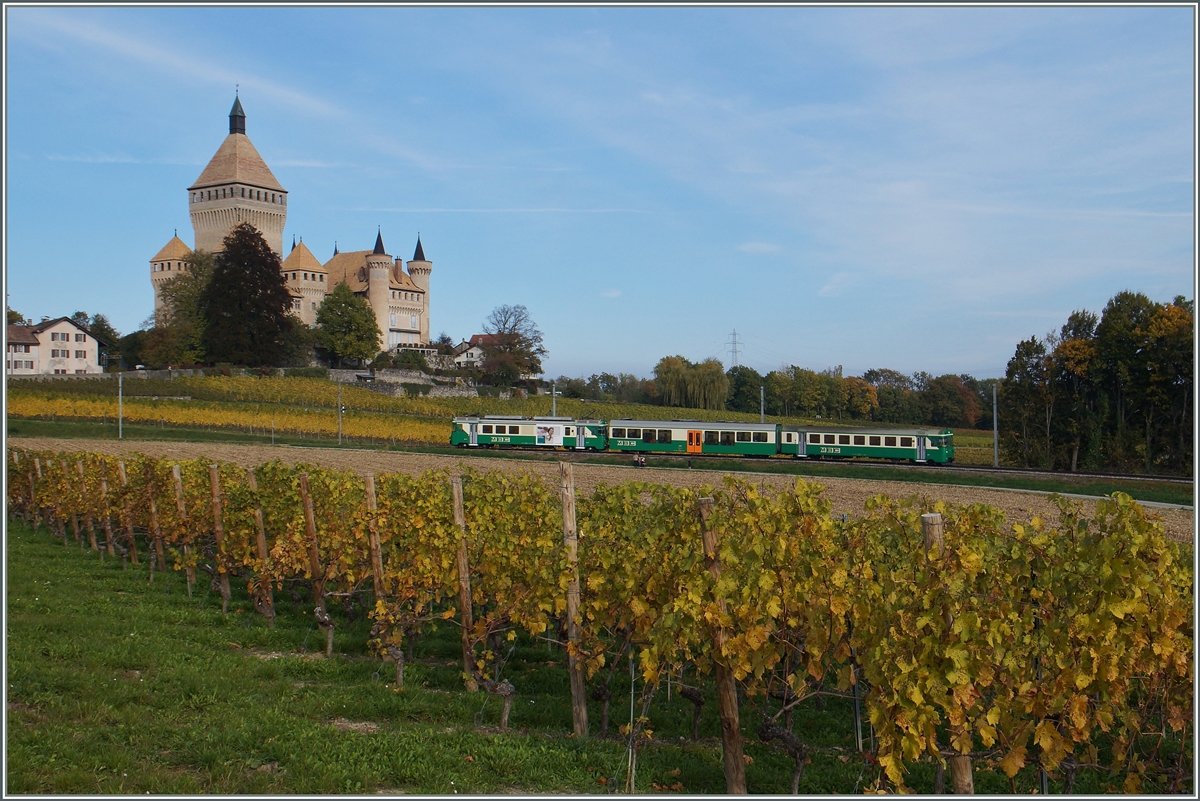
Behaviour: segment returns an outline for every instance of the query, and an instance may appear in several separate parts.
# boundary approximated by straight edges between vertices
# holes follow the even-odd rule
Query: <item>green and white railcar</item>
[[[780,427],[775,424],[761,424],[734,422],[704,422],[692,420],[643,420],[621,419],[609,421],[608,446],[610,451],[757,456],[772,456],[778,453]]]
[[[605,446],[605,426],[603,421],[562,417],[529,417],[490,415],[454,417],[450,445],[462,447],[518,447],[584,450],[603,450]]]
[[[839,459],[862,457],[895,460],[907,460],[919,463],[931,462],[943,464],[954,461],[953,430],[932,431],[922,429],[877,429],[855,428],[819,429],[783,429],[784,437],[791,432],[799,442],[790,451],[785,447],[782,451],[802,458]]]

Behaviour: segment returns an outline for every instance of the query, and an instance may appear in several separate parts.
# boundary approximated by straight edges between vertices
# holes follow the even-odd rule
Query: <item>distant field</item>
[[[246,431],[250,425],[270,425],[270,418],[287,412],[324,418],[323,413],[337,410],[338,385],[324,378],[233,377],[207,376],[170,379],[130,379],[124,382],[124,395],[131,410],[140,413],[138,420],[182,423],[188,409],[195,409],[200,423],[220,425],[214,414],[224,405],[229,411],[228,426]],[[552,398],[542,395],[507,400],[486,397],[466,398],[394,397],[352,385],[343,385],[342,401],[347,411],[437,419],[443,427],[422,441],[445,442],[449,435],[448,419],[467,414],[499,414],[529,416],[550,415]],[[117,379],[107,376],[101,379],[43,382],[17,381],[9,382],[10,415],[94,419],[116,416]],[[706,422],[721,421],[759,422],[759,414],[633,404],[621,404],[559,398],[556,412],[561,416],[607,419],[688,419]],[[853,420],[835,422],[795,416],[766,416],[768,422],[789,425],[872,425],[884,427],[904,427]],[[327,433],[329,425],[313,422],[291,426],[295,431]],[[406,438],[397,432],[382,437]],[[378,418],[363,425],[382,425]],[[107,398],[112,403],[95,403]],[[87,400],[93,403],[67,403]],[[988,432],[986,446],[992,441]]]

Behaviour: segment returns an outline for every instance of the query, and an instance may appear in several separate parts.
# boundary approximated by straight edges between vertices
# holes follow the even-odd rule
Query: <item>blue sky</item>
[[[103,311],[123,334],[136,329],[153,310],[148,261],[176,230],[192,243],[185,192],[223,140],[236,83],[247,114],[247,133],[289,194],[285,248],[296,234],[323,260],[340,249],[370,249],[379,225],[390,254],[411,258],[418,231],[432,263],[432,331],[468,338],[498,303],[525,304],[545,335],[547,375],[650,371],[665,354],[730,361],[728,341],[736,328],[743,363],[764,372],[787,364],[859,374],[870,367],[1000,376],[1018,340],[1057,329],[1073,309],[1099,310],[1118,290],[1133,289],[1160,301],[1194,293],[1194,24],[1192,8],[8,8],[6,12],[6,279],[11,306],[29,317]]]

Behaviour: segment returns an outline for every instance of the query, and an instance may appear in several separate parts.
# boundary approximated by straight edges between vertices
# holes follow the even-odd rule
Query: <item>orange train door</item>
[[[702,452],[702,431],[687,431],[687,453],[696,453],[698,454]]]

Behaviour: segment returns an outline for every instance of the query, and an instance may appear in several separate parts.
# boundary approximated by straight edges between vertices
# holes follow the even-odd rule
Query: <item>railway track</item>
[[[833,467],[842,466],[882,469],[887,468],[933,473],[974,473],[1017,476],[1113,480],[1184,485],[1193,485],[1193,479],[1175,476],[1083,472],[1060,472],[1026,468],[996,467],[981,465],[949,464],[915,464],[903,462],[886,462],[850,459],[810,459],[735,457],[726,456],[648,453],[647,457],[657,463],[667,461],[718,464],[731,461],[777,463]],[[529,448],[504,448],[503,452],[540,453],[559,459],[586,461],[601,456],[622,458],[626,456],[632,461],[633,452],[608,452],[603,454],[566,450],[549,452],[543,449]],[[498,452],[488,448],[468,449],[480,455]]]

